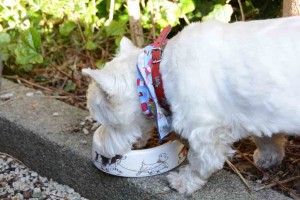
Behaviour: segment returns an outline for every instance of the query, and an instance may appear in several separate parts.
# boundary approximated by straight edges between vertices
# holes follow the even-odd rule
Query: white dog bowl
[[[102,156],[98,153],[100,149],[100,142],[99,133],[105,129],[101,126],[95,132],[93,137],[92,154],[93,161],[96,167],[102,171],[113,175],[127,177],[140,177],[151,176],[163,173],[168,171],[176,167],[182,163],[186,157],[187,151],[186,147],[181,143],[178,140],[170,141],[162,145],[153,148],[138,150],[133,150],[126,154],[121,156],[117,156],[113,158],[106,158]]]

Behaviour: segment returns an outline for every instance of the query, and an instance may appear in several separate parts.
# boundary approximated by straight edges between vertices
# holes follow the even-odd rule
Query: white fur
[[[168,174],[170,185],[181,193],[190,194],[201,187],[212,173],[222,168],[226,157],[234,153],[230,146],[236,140],[249,136],[255,136],[258,148],[255,152],[254,157],[255,162],[265,168],[282,161],[284,154],[284,142],[282,137],[274,135],[279,133],[300,135],[300,129],[300,17],[291,17],[270,20],[239,22],[228,24],[215,21],[210,21],[203,23],[194,23],[188,26],[169,41],[163,53],[160,71],[163,79],[165,94],[171,106],[172,114],[172,125],[176,132],[189,141],[190,147],[188,156],[189,164],[178,171]],[[102,139],[103,150],[100,154],[111,156],[129,151],[130,147],[139,138],[144,138],[145,142],[149,136],[142,136],[142,132],[148,132],[153,124],[144,118],[140,108],[136,86],[136,71],[135,64],[140,50],[134,47],[130,41],[124,38],[121,43],[121,50],[115,59],[107,64],[103,70],[97,71],[84,70],[84,72],[92,77],[97,83],[91,85],[88,94],[88,106],[91,112],[98,121],[108,128]]]
[[[136,56],[140,50],[132,45],[131,41],[124,37],[121,42],[122,47],[118,55],[113,61],[107,63],[103,70],[99,70],[83,69],[83,75],[89,75],[93,80],[89,87],[87,95],[87,106],[92,116],[106,128],[106,131],[100,133],[102,150],[99,154],[109,158],[118,155],[122,155],[130,151],[133,144],[139,140],[140,144],[135,145],[138,147],[145,145],[150,136],[150,132],[155,124],[155,122],[146,119],[141,111],[137,92],[135,76],[135,70]],[[132,49],[130,52],[128,48]]]

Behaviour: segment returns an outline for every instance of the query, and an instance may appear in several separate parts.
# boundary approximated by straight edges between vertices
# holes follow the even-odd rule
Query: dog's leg
[[[177,172],[171,172],[167,177],[171,187],[175,189],[180,193],[190,195],[195,191],[199,189],[205,184],[208,177],[213,173],[218,170],[222,168],[226,159],[227,155],[234,153],[230,146],[233,140],[230,136],[231,130],[228,128],[215,128],[209,127],[207,128],[199,128],[195,130],[191,133],[191,137],[189,138],[190,148],[188,155],[189,164],[183,167]]]
[[[257,148],[254,153],[253,156],[254,162],[259,166],[263,168],[268,168],[274,165],[279,164],[280,164],[283,159],[285,155],[285,148],[286,138],[282,135],[274,135],[271,137],[254,137],[254,141],[257,146]]]
[[[206,179],[204,179],[199,176],[199,172],[193,168],[192,164],[187,164],[179,169],[179,172],[170,172],[167,176],[168,181],[171,187],[175,189],[181,194],[191,195],[193,192],[199,189],[206,183]],[[188,159],[190,163],[191,158],[194,157],[194,152],[193,154],[192,149],[190,149],[188,153]]]

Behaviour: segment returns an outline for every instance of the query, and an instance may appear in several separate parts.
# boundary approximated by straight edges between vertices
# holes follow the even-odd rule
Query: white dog
[[[172,110],[172,125],[175,131],[189,141],[190,149],[188,155],[189,164],[183,167],[177,172],[171,172],[167,177],[171,186],[181,193],[191,194],[202,186],[213,172],[222,168],[226,157],[234,152],[231,148],[232,143],[248,136],[254,136],[257,149],[254,154],[254,161],[259,165],[266,168],[281,162],[284,156],[284,149],[285,139],[281,134],[291,134],[300,135],[300,17],[291,17],[278,19],[244,22],[237,22],[230,24],[213,21],[201,23],[194,23],[188,26],[169,41],[163,52],[160,70],[164,84],[164,91]],[[149,132],[156,122],[144,118],[140,105],[136,83],[136,64],[138,56],[141,50],[133,45],[130,40],[123,38],[121,42],[119,54],[101,70],[94,70],[86,69],[82,71],[93,78],[95,82],[90,85],[88,92],[88,107],[91,113],[107,130],[101,134],[102,155],[110,157],[128,152],[137,140],[142,147],[149,138]]]

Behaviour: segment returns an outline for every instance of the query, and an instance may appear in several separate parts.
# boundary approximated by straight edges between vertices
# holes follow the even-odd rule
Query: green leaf
[[[41,37],[39,32],[34,28],[30,28],[26,30],[25,30],[21,36],[21,39],[25,47],[26,46],[28,48],[32,49],[32,50],[37,52],[39,50],[41,43]]]
[[[93,41],[89,40],[88,41],[86,44],[86,49],[89,50],[94,50],[98,47],[97,46]]]
[[[99,59],[96,63],[97,69],[102,69],[104,67],[105,61],[100,59],[100,61]]]
[[[180,0],[181,6],[180,5],[182,14],[186,14],[191,12],[195,10],[195,5],[193,1],[194,0]]]
[[[158,20],[161,27],[164,27],[169,24],[173,26],[177,24],[179,22],[179,18],[181,14],[181,10],[179,6],[174,3],[170,2],[165,2],[164,4],[165,8],[165,12],[162,13],[163,18],[160,20]],[[166,24],[163,23],[165,20]]]
[[[33,69],[33,65],[31,64],[25,64],[27,65],[23,65],[22,68],[23,68],[25,72],[29,72]]]
[[[11,56],[8,50],[9,49],[4,48],[3,50],[2,48],[1,55],[3,61],[7,61],[10,57]]]
[[[43,58],[41,54],[39,53],[41,44],[41,37],[39,32],[34,28],[31,28],[24,31],[21,36],[21,40],[14,51],[16,55],[16,63],[25,65],[30,63],[32,64],[37,63],[41,63],[43,62]]]
[[[115,38],[115,44],[118,48],[120,45],[120,41],[122,40],[123,36],[124,35],[120,35],[120,36]]]
[[[4,45],[6,45],[10,43],[11,41],[11,39],[10,35],[4,32],[0,32],[0,47]]]
[[[210,20],[212,20],[211,19],[220,21],[225,22],[229,22],[231,20],[231,16],[233,12],[232,6],[228,4],[222,5],[218,4],[214,6],[214,10],[211,12],[206,16],[202,18],[203,21]]]
[[[35,51],[29,48],[23,44],[19,44],[15,50],[16,58],[16,63],[18,64],[22,64],[24,65],[30,63],[41,63],[43,62],[43,58],[42,55]]]
[[[87,36],[92,36],[93,34],[93,32],[91,28],[90,27],[86,27],[84,31],[83,30],[84,36],[89,37]]]
[[[246,7],[251,7],[251,2],[248,0],[246,0],[245,3]]]
[[[122,35],[124,34],[127,21],[119,20],[121,21],[112,21],[105,29],[108,36],[117,36]]]
[[[68,92],[74,91],[76,86],[72,81],[68,81],[65,87],[65,90]]]
[[[69,36],[72,31],[73,31],[75,27],[75,23],[71,21],[69,21],[65,23],[60,26],[59,31],[61,35],[65,36]]]
[[[108,16],[109,12],[109,5],[110,1],[105,1],[101,2],[101,0],[98,6],[97,5],[98,13],[99,18],[106,17]]]

